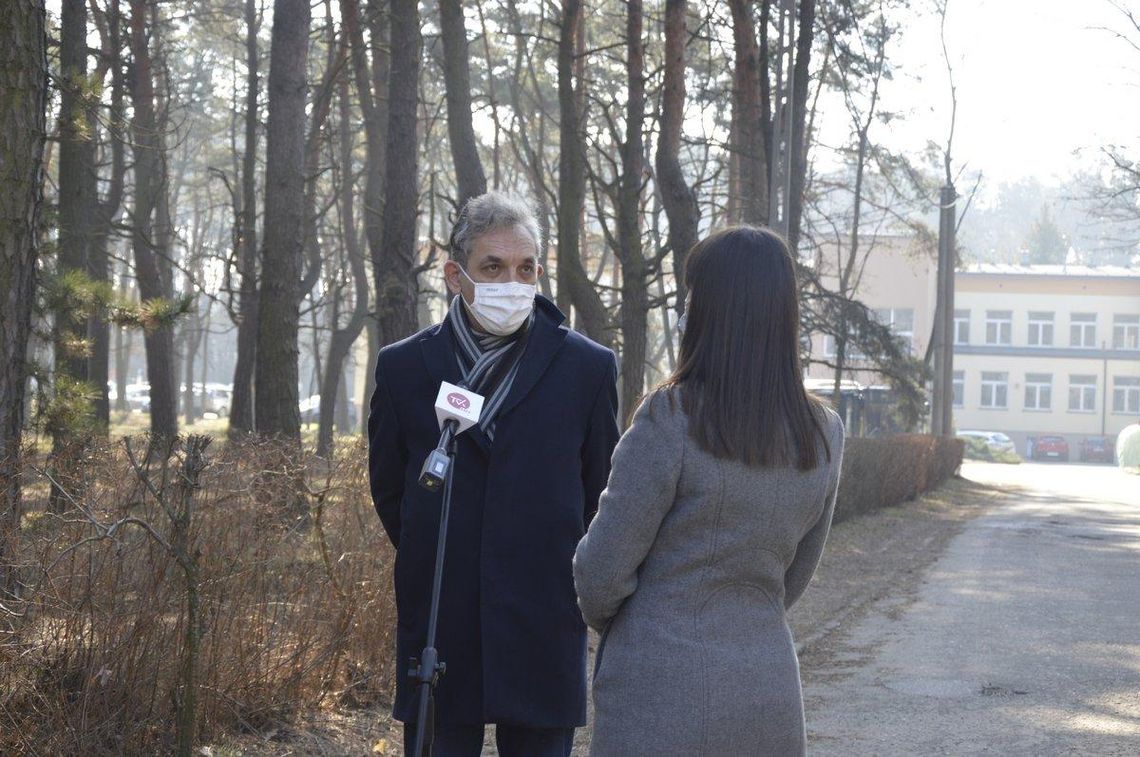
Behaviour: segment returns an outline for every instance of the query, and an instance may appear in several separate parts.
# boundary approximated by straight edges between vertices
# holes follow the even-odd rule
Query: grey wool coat
[[[687,432],[688,419],[679,405],[660,390],[644,402],[615,450],[609,482],[600,499],[598,513],[576,550],[573,567],[580,608],[588,625],[602,632],[594,674],[595,726],[590,754],[602,756],[663,755],[797,755],[805,752],[805,730],[798,661],[784,611],[801,596],[817,566],[832,519],[844,441],[840,418],[828,409],[824,425],[832,455],[813,470],[750,467],[736,461],[720,460],[700,449]]]

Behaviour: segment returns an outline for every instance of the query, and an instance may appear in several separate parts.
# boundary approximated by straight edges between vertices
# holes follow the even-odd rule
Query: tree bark
[[[578,323],[589,337],[607,346],[612,346],[613,340],[606,307],[587,274],[580,255],[580,216],[583,210],[585,194],[585,149],[583,137],[583,119],[573,81],[578,38],[582,17],[582,6],[580,0],[564,0],[557,60],[560,121],[559,189],[557,266],[559,287],[565,287],[578,316]],[[585,82],[579,77],[578,90],[584,89]]]
[[[275,0],[269,69],[264,238],[260,256],[261,279],[256,352],[254,410],[257,432],[301,443],[298,401],[298,346],[300,289],[304,236],[305,177],[304,173],[307,79],[307,59],[311,10],[309,0]]]
[[[256,162],[258,115],[259,67],[258,32],[260,25],[255,0],[245,0],[247,78],[242,167],[242,187],[239,266],[240,270],[239,314],[236,356],[228,433],[232,437],[255,430],[253,406],[252,382],[256,357],[258,302],[257,268],[258,258],[256,219]]]
[[[13,541],[22,517],[20,478],[22,434],[28,371],[27,356],[35,289],[42,193],[48,78],[45,4],[39,0],[19,0],[8,4],[0,22],[0,90],[6,94],[0,100],[0,155],[6,156],[0,164],[0,308],[0,597],[16,593],[16,577],[12,567]]]
[[[766,69],[766,61],[760,60],[750,1],[742,0],[729,0],[733,21],[734,48],[735,52],[733,98],[734,138],[730,147],[733,159],[739,167],[736,195],[729,198],[729,215],[731,220],[763,226],[768,220],[768,158],[764,143],[764,124],[766,120],[761,108],[761,75]]]
[[[697,240],[700,211],[695,193],[686,182],[680,163],[680,149],[686,92],[685,87],[686,64],[685,59],[687,1],[683,0],[667,0],[665,22],[665,64],[661,111],[661,130],[656,157],[656,178],[661,191],[661,199],[669,224],[668,242],[671,250],[674,277],[676,284],[676,310],[683,313],[687,292],[684,270],[687,254]]]
[[[621,318],[622,340],[622,374],[621,415],[626,416],[643,393],[645,377],[646,332],[649,306],[647,281],[648,269],[642,248],[640,217],[640,202],[644,165],[644,142],[642,133],[645,115],[644,46],[642,38],[643,8],[641,0],[632,0],[626,3],[627,78],[626,137],[621,147],[622,167],[617,206],[617,252],[622,264],[621,288],[622,292]]]
[[[131,125],[133,140],[135,187],[132,226],[132,247],[141,302],[170,300],[169,278],[163,275],[156,248],[154,218],[157,199],[166,191],[162,181],[161,142],[155,107],[155,96],[151,56],[149,48],[147,16],[151,6],[148,0],[131,0],[130,43],[133,61],[130,73],[130,88],[134,111]],[[144,330],[148,381],[150,389],[150,430],[155,437],[173,437],[177,432],[174,362],[173,327],[166,322]]]
[[[486,192],[486,179],[478,151],[472,123],[471,90],[467,41],[462,3],[458,0],[439,0],[440,26],[443,48],[443,67],[446,92],[448,135],[456,173],[458,193],[457,206],[461,208],[468,199]]]
[[[382,344],[390,344],[413,333],[419,324],[416,311],[418,286],[415,270],[418,187],[417,160],[419,149],[417,135],[418,86],[421,44],[420,20],[417,0],[391,0],[391,64],[389,80],[389,113],[387,133],[383,230],[379,264],[374,263],[374,276],[376,280],[376,305]]]

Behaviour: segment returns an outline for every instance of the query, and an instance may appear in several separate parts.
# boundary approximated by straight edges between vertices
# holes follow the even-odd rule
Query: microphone
[[[419,481],[420,485],[432,492],[438,491],[444,484],[451,462],[447,449],[455,437],[478,423],[484,403],[484,397],[460,386],[443,381],[435,403],[436,416],[441,428],[441,435],[439,443],[424,463]]]

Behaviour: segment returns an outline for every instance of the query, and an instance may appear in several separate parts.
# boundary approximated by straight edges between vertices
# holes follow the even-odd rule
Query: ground
[[[1107,466],[966,464],[963,476],[997,489],[997,505],[967,525],[918,582],[889,593],[828,642],[809,649],[803,661],[811,754],[1066,754],[1137,755],[1140,742],[1140,576],[1140,479]]]

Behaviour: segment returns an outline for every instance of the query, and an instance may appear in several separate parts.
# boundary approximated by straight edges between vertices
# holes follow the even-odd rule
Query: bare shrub
[[[186,479],[188,447],[136,443],[94,445],[79,495],[60,487],[68,501],[61,513],[48,508],[49,474],[33,465],[26,476],[43,484],[29,487],[27,511],[17,537],[16,559],[25,585],[23,596],[0,607],[0,753],[152,753],[173,750],[178,724],[192,723],[196,739],[207,739],[219,729],[257,730],[289,718],[298,711],[331,704],[365,706],[386,700],[393,686],[392,655],[395,611],[390,589],[393,554],[376,517],[368,494],[365,447],[360,439],[341,444],[328,462],[267,442],[248,440],[215,451],[191,487]],[[308,501],[306,518],[277,503],[294,499],[298,480]]]
[[[956,472],[962,462],[964,446],[961,440],[917,434],[902,434],[884,438],[848,438],[846,442],[835,515],[837,521],[859,513],[900,504],[935,488]]]

